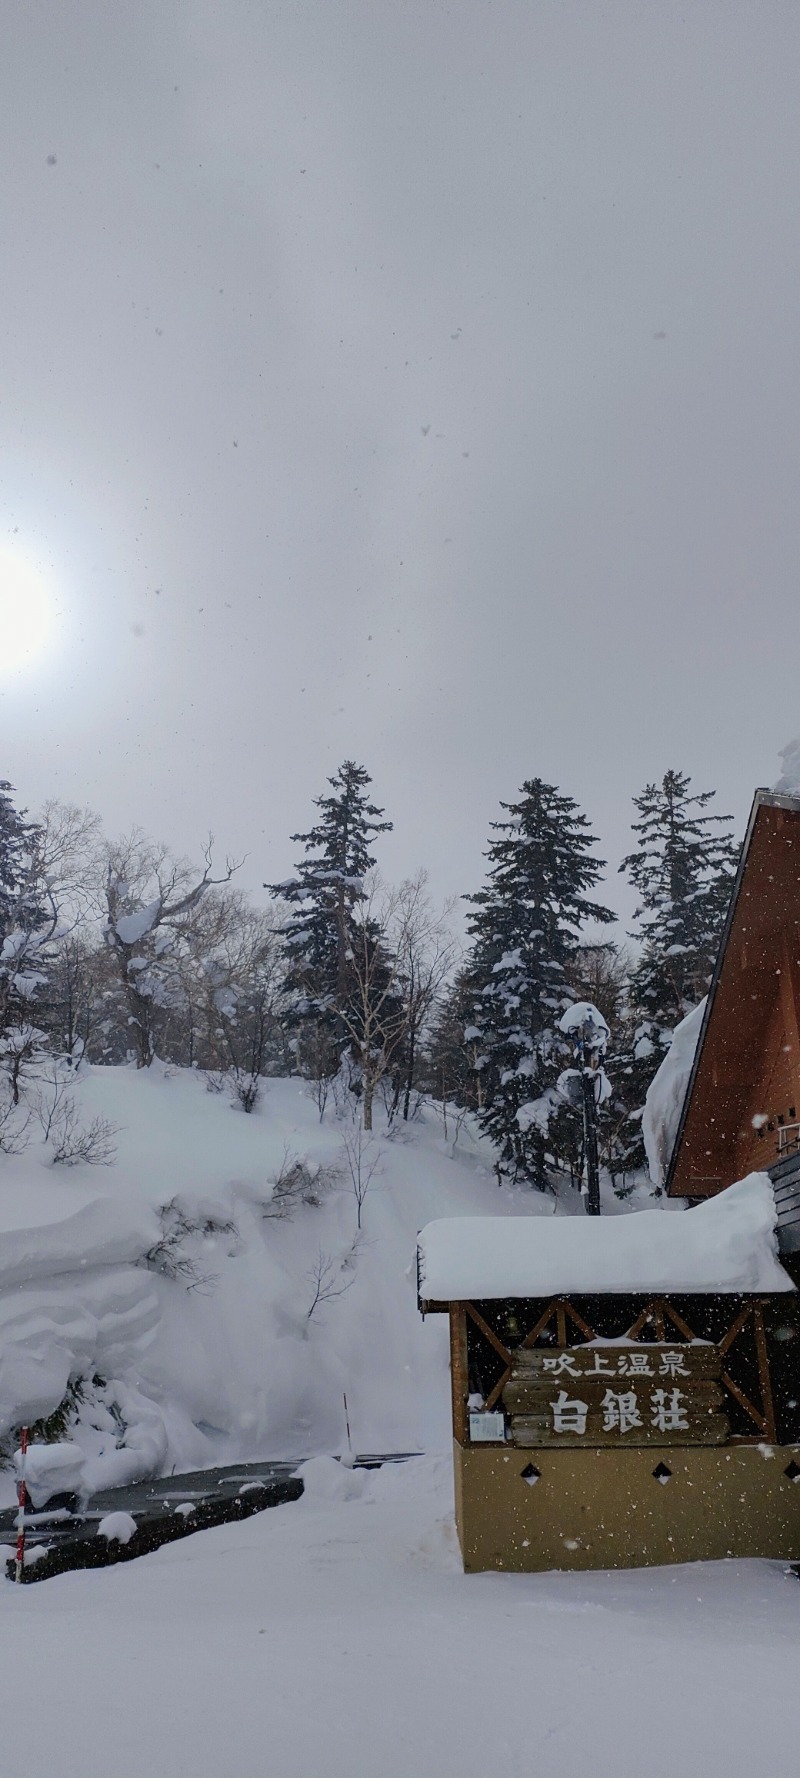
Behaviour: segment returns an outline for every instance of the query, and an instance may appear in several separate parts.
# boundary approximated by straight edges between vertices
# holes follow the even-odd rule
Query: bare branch
[[[344,1263],[338,1261],[331,1255],[320,1248],[314,1265],[303,1275],[312,1287],[313,1293],[311,1303],[306,1313],[306,1320],[310,1321],[316,1310],[326,1303],[346,1293],[351,1287],[355,1280],[353,1275],[341,1283],[341,1276],[344,1269]],[[348,1255],[352,1269],[352,1258]]]

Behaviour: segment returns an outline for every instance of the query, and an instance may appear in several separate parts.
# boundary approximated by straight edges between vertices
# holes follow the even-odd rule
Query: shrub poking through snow
[[[99,1114],[86,1125],[80,1123],[74,1101],[69,1101],[64,1108],[60,1121],[52,1134],[53,1165],[59,1164],[69,1166],[81,1164],[108,1166],[113,1164],[117,1152],[115,1143],[116,1127]]]
[[[142,1263],[149,1269],[173,1281],[182,1281],[187,1289],[211,1290],[218,1281],[218,1273],[205,1270],[203,1263],[203,1244],[207,1249],[221,1237],[238,1242],[239,1237],[236,1223],[231,1219],[222,1219],[212,1214],[189,1214],[177,1196],[157,1210],[162,1232],[161,1236],[145,1254]]]
[[[343,1173],[346,1190],[351,1190],[355,1201],[357,1229],[361,1231],[364,1204],[379,1167],[379,1156],[373,1139],[359,1125],[344,1133],[341,1146],[344,1159]]]
[[[339,1175],[337,1167],[310,1163],[307,1156],[299,1155],[286,1145],[280,1168],[273,1178],[271,1195],[264,1205],[262,1213],[265,1219],[290,1220],[301,1205],[317,1208],[326,1194],[337,1182]]]

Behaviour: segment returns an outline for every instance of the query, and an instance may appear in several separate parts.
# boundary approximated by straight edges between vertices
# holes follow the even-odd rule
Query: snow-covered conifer
[[[392,823],[381,819],[384,811],[369,800],[370,777],[365,768],[347,759],[328,781],[332,793],[314,799],[321,816],[309,832],[292,835],[292,842],[304,846],[305,854],[296,867],[296,877],[269,887],[272,894],[290,905],[292,912],[285,928],[288,963],[286,986],[301,1037],[318,1049],[320,1032],[330,1040],[330,1070],[335,1073],[339,1050],[350,1041],[352,1021],[342,1018],[346,1007],[352,1007],[354,988],[353,965],[357,947],[364,952],[365,930],[356,931],[355,911],[366,898],[365,879],[376,862],[370,849],[376,836],[392,829]]]
[[[558,1094],[556,1084],[570,1049],[558,1026],[559,1018],[575,996],[567,976],[586,922],[609,923],[615,916],[587,895],[599,880],[603,865],[593,854],[595,841],[586,818],[572,799],[538,778],[522,784],[519,802],[501,805],[508,818],[494,824],[487,855],[490,860],[487,887],[468,898],[474,909],[469,921],[473,947],[469,968],[471,1011],[466,1033],[482,1082],[480,1122],[497,1143],[503,1172],[546,1188],[546,1155],[575,1145],[577,1119]]]
[[[33,1000],[44,984],[48,942],[55,929],[57,916],[41,872],[40,826],[27,820],[24,811],[18,811],[12,800],[12,785],[3,779],[0,783],[0,1059],[7,1074],[14,1103],[18,1102],[23,1068],[39,1050],[45,1038],[35,1022]]]

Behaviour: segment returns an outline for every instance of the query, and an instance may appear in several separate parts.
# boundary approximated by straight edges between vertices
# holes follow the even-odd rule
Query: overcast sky
[[[112,832],[136,822],[195,855],[210,826],[222,851],[249,852],[246,883],[287,875],[314,796],[345,755],[365,763],[396,830],[381,850],[390,875],[428,864],[439,894],[478,887],[489,821],[527,775],[550,778],[585,807],[613,867],[627,847],[631,795],[673,765],[688,771],[743,823],[754,785],[776,779],[778,750],[800,727],[798,566],[800,11],[795,0],[461,0],[117,0],[3,0],[0,75],[2,194],[0,540],[38,562],[54,591],[59,615],[49,653],[19,676],[0,675],[0,768],[32,808],[50,793],[97,807]]]

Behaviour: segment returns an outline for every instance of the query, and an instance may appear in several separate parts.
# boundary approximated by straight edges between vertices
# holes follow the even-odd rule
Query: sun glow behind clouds
[[[36,665],[45,651],[53,629],[54,611],[52,596],[41,573],[25,558],[7,549],[0,549],[0,681]]]

